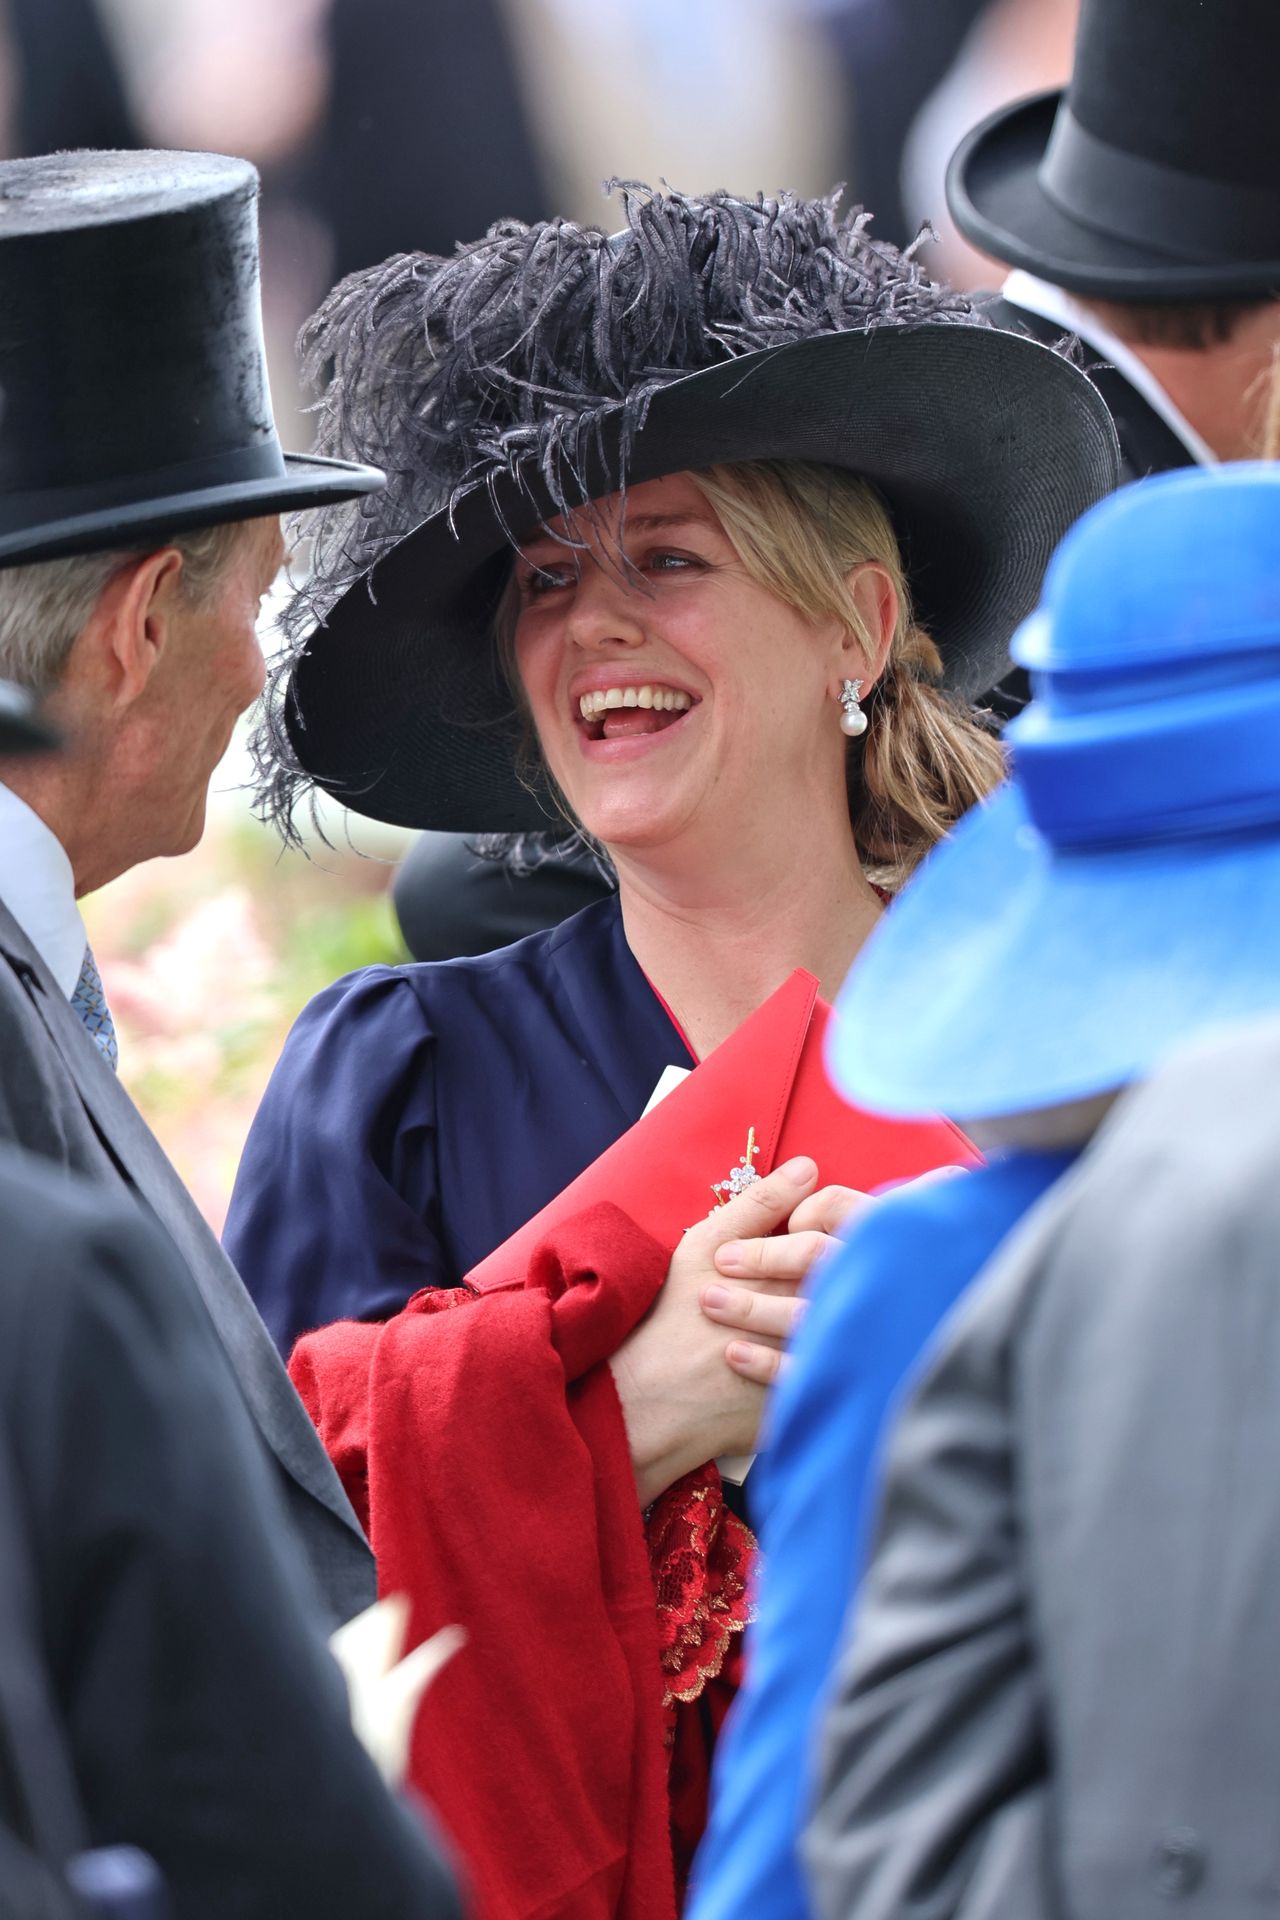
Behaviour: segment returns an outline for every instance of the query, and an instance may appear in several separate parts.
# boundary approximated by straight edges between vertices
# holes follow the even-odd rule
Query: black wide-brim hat
[[[1071,291],[1115,302],[1196,302],[1280,294],[1280,118],[1276,102],[1280,57],[1280,4],[1265,0],[1083,0],[1071,85],[996,111],[966,136],[949,163],[946,187],[948,206],[959,230],[980,251]]]
[[[345,283],[319,333],[318,350],[335,366],[333,437],[346,448],[369,437],[391,476],[388,495],[350,509],[318,550],[318,581],[293,610],[294,644],[276,665],[274,698],[257,741],[263,807],[288,831],[299,794],[315,786],[359,813],[398,825],[462,831],[512,831],[547,825],[550,797],[519,771],[523,725],[499,658],[494,616],[510,576],[514,546],[547,520],[627,486],[682,471],[753,460],[820,462],[861,475],[885,500],[900,543],[916,616],[942,653],[945,685],[967,699],[989,690],[1008,669],[1007,640],[1034,605],[1050,554],[1069,525],[1117,482],[1118,454],[1109,412],[1084,374],[1041,344],[985,326],[960,297],[932,285],[915,262],[868,241],[857,222],[834,225],[828,203],[753,203],[660,196],[627,205],[633,231],[611,237],[558,227],[545,241],[557,276],[576,247],[583,266],[559,300],[530,269],[544,238],[521,228],[454,262],[424,261],[428,297],[447,319],[424,329],[415,257],[388,264],[381,281]],[[667,339],[627,331],[657,311],[670,326],[679,255],[694,263],[698,297]],[[553,343],[555,369],[529,361],[514,380],[511,341],[527,353],[526,299]],[[576,385],[552,425],[574,425],[547,444],[545,384],[567,366]],[[441,501],[431,514],[409,517],[417,457]],[[723,342],[767,338],[772,326],[779,343],[726,354]],[[757,261],[775,247],[787,279]],[[600,360],[583,375],[585,332]],[[379,524],[386,508],[403,515],[399,528]]]
[[[925,325],[912,330],[829,334],[753,354],[679,379],[655,394],[625,466],[628,485],[711,464],[763,459],[821,462],[857,473],[880,492],[894,522],[918,619],[943,655],[945,686],[970,699],[990,689],[1008,669],[1007,641],[1035,604],[1048,558],[1068,526],[1116,483],[1116,452],[1109,414],[1087,379],[1058,355],[1020,336],[968,327]],[[494,616],[512,568],[512,545],[561,509],[545,485],[502,479],[441,510],[391,550],[334,608],[296,663],[288,695],[287,724],[295,751],[320,787],[361,814],[400,825],[475,832],[546,826],[547,808],[516,776],[521,727],[492,636]],[[582,501],[616,485],[619,421],[593,451]]]
[[[0,182],[0,567],[124,547],[207,525],[351,499],[382,485],[382,474],[365,464],[282,452],[271,411],[260,311],[256,171],[245,161],[205,153],[83,151],[2,163]]]

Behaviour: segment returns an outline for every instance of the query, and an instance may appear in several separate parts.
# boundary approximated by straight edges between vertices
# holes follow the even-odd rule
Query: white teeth
[[[582,718],[588,720],[596,718],[607,710],[636,707],[658,711],[687,711],[693,703],[692,696],[681,690],[652,685],[642,685],[593,690],[579,697],[579,710]]]

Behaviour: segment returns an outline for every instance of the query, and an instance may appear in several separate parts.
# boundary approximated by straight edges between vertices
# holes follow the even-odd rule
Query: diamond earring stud
[[[842,682],[838,700],[842,710],[839,723],[842,733],[851,738],[859,736],[866,731],[868,724],[867,716],[860,704],[860,696],[862,681],[846,679]]]

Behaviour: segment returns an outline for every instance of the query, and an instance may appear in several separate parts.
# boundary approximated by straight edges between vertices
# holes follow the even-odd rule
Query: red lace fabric
[[[733,1639],[750,1621],[749,1582],[756,1544],[750,1529],[726,1508],[718,1470],[710,1463],[673,1484],[652,1506],[646,1518],[646,1536],[656,1595],[664,1695],[665,1732],[668,1748],[673,1744],[678,1707],[692,1703],[721,1672]]]
[[[718,1469],[709,1464],[679,1480],[656,1501],[646,1517],[646,1538],[655,1590],[663,1684],[664,1737],[668,1754],[671,1832],[678,1896],[682,1901],[693,1857],[706,1825],[711,1762],[715,1741],[741,1679],[743,1631],[753,1617],[750,1588],[757,1546],[751,1530],[726,1508]]]

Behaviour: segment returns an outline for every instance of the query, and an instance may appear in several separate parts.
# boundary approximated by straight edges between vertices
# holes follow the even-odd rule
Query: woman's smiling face
[[[594,525],[554,522],[526,543],[515,563],[515,661],[546,763],[579,822],[608,847],[661,848],[687,835],[704,835],[713,851],[763,807],[794,816],[798,836],[809,807],[844,791],[844,742],[831,699],[847,666],[841,649],[848,636],[832,622],[817,625],[750,579],[708,499],[686,473],[631,486],[622,516],[617,495],[596,505]],[[566,531],[586,545],[566,546]]]

